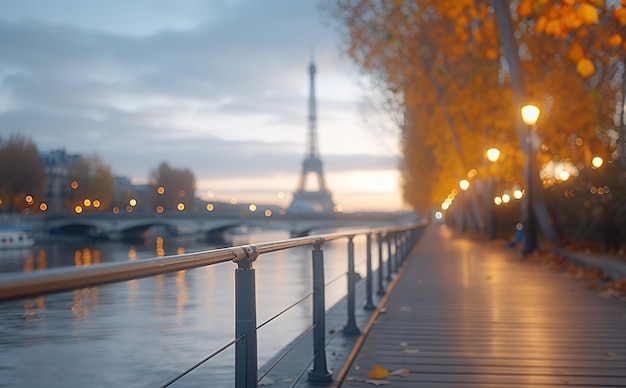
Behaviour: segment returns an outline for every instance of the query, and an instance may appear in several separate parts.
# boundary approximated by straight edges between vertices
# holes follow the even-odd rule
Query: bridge
[[[415,221],[416,217],[414,213],[365,212],[361,213],[291,213],[266,215],[265,213],[250,212],[244,213],[184,213],[158,214],[150,213],[101,213],[50,215],[41,217],[32,223],[40,234],[63,235],[76,235],[111,240],[117,240],[144,237],[152,228],[159,228],[160,233],[203,239],[222,239],[227,231],[240,229],[287,230],[294,237],[307,235],[314,231],[321,231],[342,228],[379,227],[404,225]]]

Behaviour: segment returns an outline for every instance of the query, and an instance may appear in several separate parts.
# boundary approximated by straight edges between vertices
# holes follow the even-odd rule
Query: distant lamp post
[[[487,150],[487,159],[491,162],[496,162],[499,158],[500,154],[500,150],[496,148],[491,148]]]
[[[596,169],[601,167],[602,166],[604,161],[602,161],[604,160],[600,157],[597,156],[592,159],[592,167]]]
[[[540,115],[540,110],[537,106],[531,105],[526,105],[521,108],[522,119],[528,128],[526,139],[526,164],[525,168],[527,196],[523,222],[524,226],[524,237],[522,249],[522,254],[530,254],[537,250],[536,220],[533,210],[533,193],[532,184],[533,158],[531,154],[531,134]]]
[[[488,238],[491,242],[495,239],[496,235],[494,215],[493,207],[491,203],[491,199],[493,195],[494,178],[490,177],[488,181],[486,198],[487,206],[486,205],[487,213],[487,228]],[[500,155],[500,150],[492,147],[486,151],[486,157],[491,163],[495,163],[499,159]]]
[[[459,186],[461,189],[461,190],[465,191],[468,190],[469,186],[470,186],[470,182],[467,180],[464,179],[460,181]]]

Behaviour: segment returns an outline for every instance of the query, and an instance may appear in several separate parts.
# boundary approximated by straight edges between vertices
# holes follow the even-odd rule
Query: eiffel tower
[[[291,212],[333,212],[335,206],[332,199],[331,193],[327,188],[323,175],[322,164],[317,147],[316,117],[315,87],[314,83],[316,67],[312,58],[309,68],[310,80],[309,111],[308,123],[309,122],[307,153],[302,166],[302,173],[298,187],[294,193],[292,202],[287,210]],[[315,188],[306,187],[310,180],[306,179],[311,175],[315,175],[316,180],[312,181],[317,184]]]

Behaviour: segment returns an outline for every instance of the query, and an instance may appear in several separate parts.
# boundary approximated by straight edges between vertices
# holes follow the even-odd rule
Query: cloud
[[[0,16],[0,134],[18,131],[31,137],[41,150],[64,148],[71,153],[98,153],[103,161],[111,165],[115,173],[142,180],[163,160],[177,167],[188,167],[202,180],[242,177],[299,175],[306,140],[309,79],[307,70],[311,46],[315,46],[320,147],[325,168],[329,173],[359,169],[395,169],[396,159],[379,151],[379,141],[365,136],[362,128],[356,128],[358,111],[358,90],[350,80],[357,77],[337,53],[337,37],[323,25],[314,3],[289,0],[257,1],[128,1],[115,0],[104,2],[65,0],[52,4],[43,0],[34,0],[27,3],[10,1]]]

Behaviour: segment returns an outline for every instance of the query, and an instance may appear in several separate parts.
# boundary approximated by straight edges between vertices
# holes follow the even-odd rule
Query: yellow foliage
[[[568,53],[568,58],[574,62],[577,63],[582,59],[584,55],[583,50],[581,46],[578,42],[575,42],[571,47]]]
[[[614,10],[614,16],[617,21],[622,25],[626,25],[626,8],[618,8]]]
[[[535,29],[536,33],[540,34],[544,32],[546,27],[547,22],[547,18],[544,16],[540,16],[537,21],[535,27]]]
[[[595,67],[592,61],[588,59],[584,58],[577,62],[576,70],[583,78],[587,78],[595,73]]]
[[[527,0],[528,1],[524,1],[520,2],[517,12],[519,17],[526,17],[531,15],[533,11],[531,3]]]
[[[389,374],[388,370],[379,364],[375,364],[373,368],[369,371],[368,372],[367,377],[373,379],[382,379],[386,378]]]
[[[615,47],[620,46],[622,42],[622,38],[620,34],[616,33],[607,38],[607,44],[613,47]]]
[[[494,60],[498,58],[499,56],[498,50],[493,48],[488,48],[485,53],[487,59]]]
[[[575,2],[575,0],[562,0],[563,3],[569,6],[573,5]]]
[[[598,20],[598,13],[595,7],[589,4],[584,4],[578,8],[578,15],[583,23],[588,25],[595,24]]]

